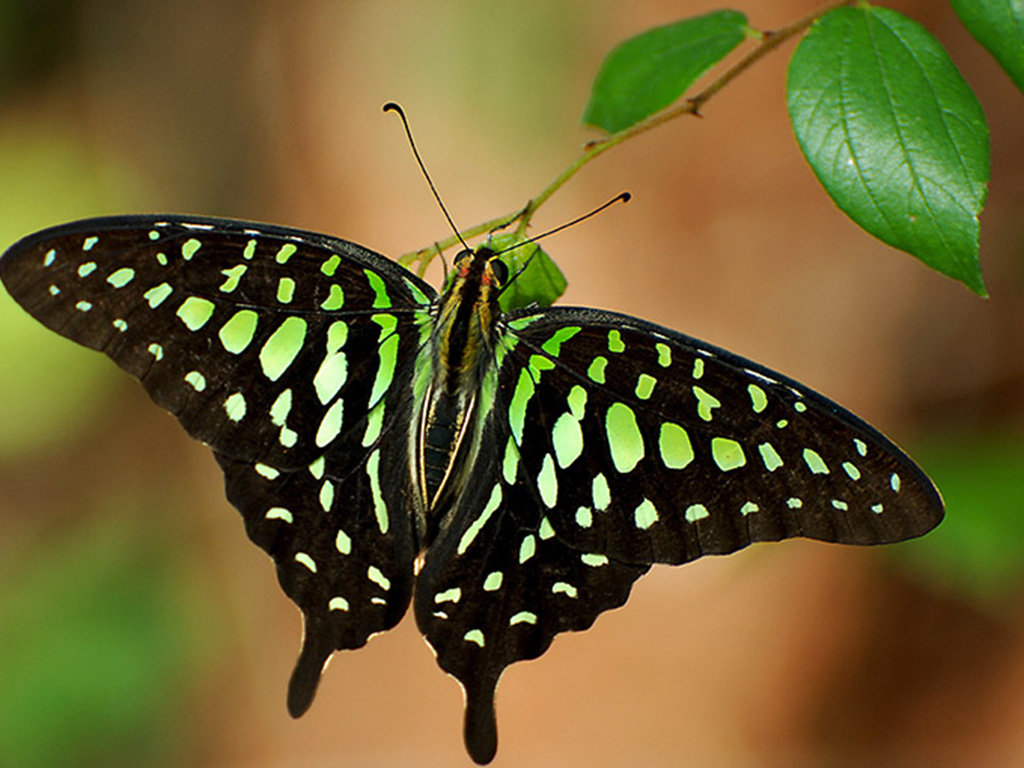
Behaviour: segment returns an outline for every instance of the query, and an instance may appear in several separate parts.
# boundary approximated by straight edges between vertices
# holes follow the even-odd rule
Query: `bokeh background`
[[[754,358],[820,389],[885,429],[929,470],[948,500],[948,520],[927,539],[890,548],[858,550],[807,542],[768,545],[678,568],[656,568],[636,586],[626,608],[603,615],[590,632],[561,636],[540,660],[511,667],[498,694],[500,745],[495,765],[796,766],[1024,765],[1024,154],[1024,99],[941,2],[895,0],[888,4],[919,20],[946,45],[983,104],[992,127],[993,173],[981,253],[991,298],[986,301],[861,233],[828,201],[799,155],[784,112],[785,48],[744,75],[706,106],[703,119],[680,119],[608,153],[583,171],[540,212],[535,229],[557,225],[628,188],[635,199],[546,242],[571,282],[565,301],[635,313]],[[403,103],[436,183],[461,227],[517,209],[569,163],[592,133],[578,125],[591,80],[612,45],[645,28],[720,7],[706,0],[520,0],[516,3],[293,0],[3,0],[0,4],[0,243],[75,217],[135,211],[181,211],[265,220],[334,233],[395,256],[449,235],[394,118],[379,111],[387,99]],[[299,614],[278,589],[271,564],[244,536],[240,517],[225,503],[215,462],[112,364],[41,329],[0,292],[0,766],[447,766],[468,764],[461,743],[461,690],[441,673],[410,619],[358,652],[337,654],[308,715],[294,722],[284,710],[285,687],[299,645]],[[760,29],[779,27],[814,9],[816,0],[748,0],[738,5]]]

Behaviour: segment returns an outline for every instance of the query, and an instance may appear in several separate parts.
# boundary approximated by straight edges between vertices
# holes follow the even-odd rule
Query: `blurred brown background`
[[[627,607],[603,616],[589,633],[561,636],[540,660],[511,667],[499,692],[499,765],[806,766],[1024,765],[1024,222],[1024,97],[966,33],[944,2],[895,0],[888,4],[920,21],[945,44],[983,104],[992,128],[993,174],[982,239],[988,301],[859,232],[828,200],[800,156],[787,122],[783,92],[789,46],[752,69],[707,105],[703,119],[681,119],[615,149],[586,168],[540,212],[534,231],[560,224],[627,188],[635,199],[546,243],[571,282],[565,301],[642,315],[776,367],[854,409],[907,447],[939,483],[950,507],[943,527],[923,541],[871,552],[805,542],[766,546],[676,569],[657,568],[637,585]],[[592,133],[578,125],[591,80],[612,45],[646,28],[721,7],[710,0],[438,2],[5,0],[0,12],[0,246],[41,227],[82,216],[137,211],[182,211],[265,220],[337,234],[395,256],[449,234],[394,119],[379,110],[388,99],[404,105],[435,181],[461,227],[517,209],[569,163]],[[439,671],[410,619],[358,652],[336,655],[311,712],[294,722],[284,710],[285,687],[299,645],[299,615],[279,590],[268,558],[247,541],[211,458],[107,361],[45,332],[0,294],[0,766],[465,766],[460,688]],[[761,30],[782,26],[816,8],[814,0],[748,0],[736,6]]]

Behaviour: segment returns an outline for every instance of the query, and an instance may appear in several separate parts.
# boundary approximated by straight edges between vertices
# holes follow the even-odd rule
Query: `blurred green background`
[[[586,169],[541,212],[536,227],[556,226],[628,187],[635,199],[546,243],[571,283],[566,301],[643,315],[776,367],[850,406],[906,446],[935,479],[949,504],[945,524],[921,541],[869,552],[796,541],[652,573],[638,584],[627,608],[603,616],[589,633],[561,637],[540,661],[514,666],[499,691],[500,765],[823,765],[1024,764],[1024,230],[1024,98],[966,34],[944,3],[890,2],[925,25],[945,44],[979,96],[993,128],[993,181],[982,236],[987,302],[867,237],[838,214],[803,163],[786,123],[783,89],[787,50],[763,62],[708,103],[702,120],[680,120],[618,148]],[[264,220],[333,233],[395,256],[449,234],[385,101],[402,102],[446,205],[462,227],[518,208],[565,166],[592,134],[578,125],[591,80],[609,47],[642,29],[721,6],[702,1],[439,2],[0,0],[0,247],[37,229],[81,216],[148,211],[181,211]],[[245,539],[239,517],[224,501],[215,462],[110,363],[45,331],[0,293],[0,766],[463,765],[460,691],[438,671],[410,620],[358,652],[335,657],[315,705],[299,722],[287,717],[283,696],[300,637],[298,614],[279,590],[269,560]],[[740,6],[761,29],[781,26],[817,7],[817,0],[750,0]]]

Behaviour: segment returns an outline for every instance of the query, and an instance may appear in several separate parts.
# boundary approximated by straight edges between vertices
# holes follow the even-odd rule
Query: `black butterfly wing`
[[[404,613],[412,591],[414,544],[407,506],[410,379],[434,290],[392,262],[357,245],[318,234],[261,224],[195,217],[131,216],[81,221],[46,230],[14,244],[0,260],[0,277],[13,297],[43,324],[72,340],[103,352],[140,380],[153,399],[176,416],[190,434],[211,446],[225,474],[229,499],[241,511],[250,538],[273,557],[283,590],[298,604],[305,618],[305,640],[289,693],[289,709],[297,716],[310,704],[323,665],[334,649],[361,647],[370,635],[395,625]]]
[[[855,416],[791,380],[723,350],[632,317],[584,309],[556,308],[507,315],[496,358],[497,383],[469,484],[451,515],[451,523],[429,550],[417,583],[416,618],[443,668],[460,680],[467,693],[465,739],[476,762],[489,762],[496,748],[493,696],[500,675],[511,662],[540,656],[559,632],[588,628],[601,612],[624,604],[634,581],[653,563],[683,563],[707,554],[726,554],[754,542],[801,536],[855,544],[883,543],[918,536],[938,524],[944,514],[941,499],[928,478],[890,441]]]
[[[627,565],[569,546],[556,537],[529,477],[523,474],[519,447],[509,441],[508,417],[500,396],[488,414],[470,481],[455,503],[451,515],[452,524],[441,532],[429,549],[417,579],[414,605],[418,625],[436,654],[439,665],[461,682],[466,694],[465,743],[470,754],[479,764],[491,761],[497,748],[494,702],[495,689],[505,668],[516,661],[535,658],[546,652],[556,633],[588,629],[601,612],[625,604],[633,582],[647,570],[647,565]]]
[[[532,373],[529,385],[517,383],[510,397],[513,434],[520,430],[525,474],[536,479],[557,536],[574,547],[630,563],[684,563],[708,554],[727,554],[754,542],[799,537],[862,545],[895,542],[924,534],[942,521],[944,505],[933,483],[894,443],[851,413],[799,383],[741,357],[673,331],[632,317],[586,309],[560,308],[510,321],[522,325],[513,355]]]

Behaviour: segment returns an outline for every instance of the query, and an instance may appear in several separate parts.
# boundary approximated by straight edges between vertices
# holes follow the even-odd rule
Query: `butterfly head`
[[[509,271],[507,264],[488,246],[479,246],[475,250],[465,249],[459,252],[455,258],[453,268],[446,280],[446,291],[457,290],[459,285],[471,285],[483,292],[489,289],[502,289],[508,281]]]

